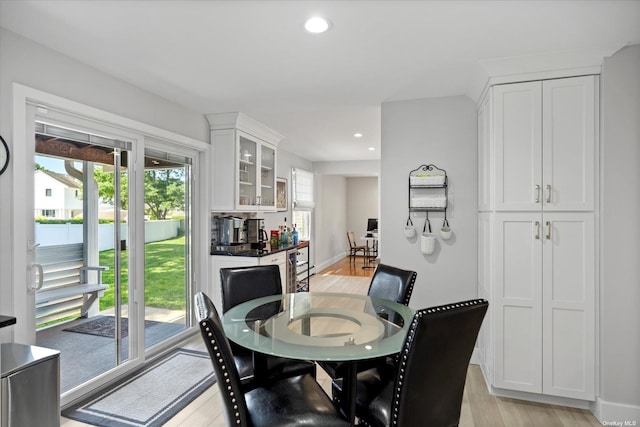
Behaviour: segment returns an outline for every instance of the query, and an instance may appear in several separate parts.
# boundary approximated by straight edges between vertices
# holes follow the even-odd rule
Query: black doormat
[[[63,329],[63,331],[73,332],[109,338],[115,338],[115,316],[96,316],[95,318],[71,327]],[[123,339],[128,336],[128,318],[121,318],[121,335]],[[164,323],[155,321],[145,320],[145,329],[154,325]]]

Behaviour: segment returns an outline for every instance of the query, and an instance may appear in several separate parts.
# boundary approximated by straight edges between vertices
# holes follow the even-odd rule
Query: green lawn
[[[173,239],[145,244],[145,306],[181,310],[185,310],[185,265],[185,259],[184,252],[185,240],[184,236]],[[100,251],[100,265],[108,266],[110,270],[103,272],[103,283],[109,284],[110,288],[106,291],[100,301],[100,310],[104,310],[114,306],[114,250]],[[126,304],[128,300],[128,261],[127,252],[123,252],[122,267],[122,303]]]

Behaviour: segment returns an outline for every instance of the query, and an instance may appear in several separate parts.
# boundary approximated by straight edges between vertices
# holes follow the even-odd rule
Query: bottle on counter
[[[292,234],[292,244],[295,246],[297,246],[299,242],[299,235],[297,230],[296,229],[296,224],[294,224]]]

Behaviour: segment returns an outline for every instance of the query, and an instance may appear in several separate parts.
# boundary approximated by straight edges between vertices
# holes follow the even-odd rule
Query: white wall
[[[316,271],[319,271],[344,256],[348,244],[346,235],[347,227],[346,211],[347,207],[347,189],[346,178],[342,176],[326,175],[316,175],[315,184],[316,204],[314,233],[317,243],[315,247],[315,259]]]
[[[602,415],[601,420],[640,420],[640,218],[640,44],[622,50],[604,61],[602,77],[601,175],[601,251],[600,312],[600,350]]]
[[[361,245],[366,243],[359,238],[366,233],[367,223],[368,218],[379,218],[379,202],[378,177],[347,177],[347,204],[346,208],[347,222],[347,230],[355,232],[356,244]]]
[[[385,103],[382,105],[381,184],[380,247],[380,255],[383,263],[417,271],[417,280],[411,303],[414,309],[477,297],[477,116],[475,103],[463,96]],[[408,214],[408,175],[411,170],[430,163],[446,170],[449,178],[450,210],[448,217],[454,235],[448,242],[438,238],[434,254],[425,257],[420,251],[419,240],[415,238],[409,240],[404,237],[403,230]],[[430,213],[433,230],[439,230],[443,220],[443,213]],[[414,224],[422,230],[425,214],[419,213],[413,215]]]
[[[13,146],[12,97],[12,84],[16,82],[55,95],[81,103],[202,141],[208,141],[208,123],[203,115],[186,109],[170,101],[144,91],[49,49],[21,37],[0,27],[0,131],[12,151]],[[0,297],[0,313],[7,315],[13,314],[12,300],[13,255],[11,249],[14,245],[13,238],[21,238],[12,234],[13,217],[10,203],[0,203]],[[13,178],[13,162],[10,162],[8,170],[0,177],[0,200],[12,200]],[[2,328],[3,336],[8,328]]]

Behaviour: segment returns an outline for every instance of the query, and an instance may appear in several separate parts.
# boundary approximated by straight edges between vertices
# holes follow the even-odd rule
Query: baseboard
[[[598,397],[591,410],[595,417],[604,425],[625,427],[623,426],[631,426],[640,425],[640,406],[624,404],[613,402],[608,402]]]
[[[324,270],[326,268],[335,263],[339,261],[347,256],[347,252],[342,252],[330,259],[319,264],[315,265],[315,272],[319,272]]]
[[[569,407],[587,410],[591,410],[593,402],[577,399],[546,395],[534,393],[519,391],[503,389],[490,386],[490,392],[495,396],[528,401],[539,403]]]

